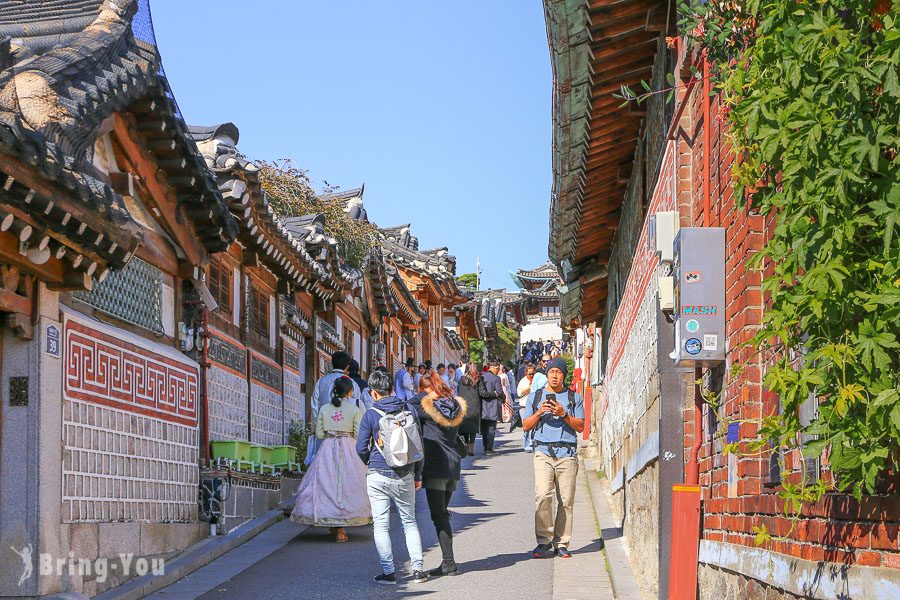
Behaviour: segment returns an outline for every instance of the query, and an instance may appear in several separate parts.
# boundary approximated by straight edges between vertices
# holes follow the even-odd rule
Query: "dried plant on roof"
[[[325,182],[321,193],[317,193],[307,170],[298,167],[289,159],[281,159],[272,162],[260,161],[260,180],[272,208],[280,218],[294,217],[319,213],[324,216],[326,233],[337,240],[340,256],[355,268],[361,268],[371,250],[379,244],[376,225],[365,221],[359,221],[350,217],[346,209],[346,201],[332,196],[338,189]]]

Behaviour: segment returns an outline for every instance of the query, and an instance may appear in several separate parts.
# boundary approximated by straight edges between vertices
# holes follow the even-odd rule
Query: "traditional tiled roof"
[[[451,348],[455,350],[465,350],[465,343],[459,334],[455,329],[449,328],[445,328],[445,336]]]
[[[532,269],[521,269],[516,271],[517,276],[524,279],[539,279],[558,278],[558,274],[557,267],[549,260],[537,267]]]
[[[345,212],[347,212],[349,217],[355,220],[368,222],[368,217],[367,212],[363,203],[363,199],[365,188],[364,182],[360,187],[346,190],[339,190],[322,194],[319,196],[324,200],[335,200],[345,202]]]
[[[324,219],[320,214],[281,220],[273,211],[267,199],[259,178],[259,167],[242,156],[236,148],[240,131],[231,122],[213,127],[191,127],[190,130],[202,151],[208,166],[216,175],[219,188],[226,199],[233,214],[241,223],[240,238],[246,249],[255,251],[260,261],[275,273],[290,280],[298,287],[327,299],[335,295],[355,277],[333,260],[337,251],[328,252],[328,245],[336,245],[334,239],[324,237]]]
[[[54,232],[80,251],[115,268],[123,266],[141,240],[141,230],[108,179],[92,165],[93,146],[103,122],[115,112],[132,113],[135,117],[128,127],[155,158],[209,251],[225,249],[237,231],[216,185],[188,134],[162,72],[159,54],[153,44],[136,38],[132,25],[138,8],[138,0],[89,0],[30,2],[0,0],[0,149],[34,169],[55,189],[52,194],[38,193],[23,184],[28,175],[6,160],[3,202],[28,214],[36,224]],[[143,27],[153,31],[147,11]]]
[[[395,227],[380,229],[383,250],[397,265],[412,270],[432,279],[439,285],[443,286],[448,294],[458,295],[459,291],[455,278],[456,266],[456,258],[449,254],[447,247],[425,250],[419,250],[419,240],[410,234],[409,224]]]

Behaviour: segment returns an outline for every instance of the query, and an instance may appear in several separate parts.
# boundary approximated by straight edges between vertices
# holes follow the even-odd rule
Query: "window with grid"
[[[221,315],[229,319],[232,317],[232,269],[224,259],[216,258],[210,262],[207,284],[210,292],[218,305],[216,312]]]
[[[269,337],[269,298],[267,293],[259,288],[256,284],[251,283],[249,293],[249,297],[248,326],[250,331],[262,339],[268,341]]]

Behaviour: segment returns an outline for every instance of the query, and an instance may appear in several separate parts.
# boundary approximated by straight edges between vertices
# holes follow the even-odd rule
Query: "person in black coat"
[[[478,392],[478,388],[481,378],[477,365],[470,364],[466,373],[460,380],[457,392],[458,396],[463,398],[468,406],[468,410],[459,429],[459,433],[466,442],[469,455],[475,455],[474,445],[476,437],[480,430],[481,416],[481,400]]]
[[[418,410],[422,427],[425,459],[423,467],[422,476],[431,518],[435,526],[442,555],[442,564],[429,573],[435,577],[454,574],[458,571],[453,551],[449,504],[453,493],[457,488],[461,473],[461,458],[457,448],[458,431],[467,413],[467,404],[464,398],[453,396],[452,391],[435,372],[423,377],[423,386],[429,389],[421,400]]]
[[[501,404],[505,396],[498,373],[500,366],[499,361],[493,360],[489,362],[489,370],[484,373],[478,387],[479,396],[481,400],[481,422],[480,426],[485,454],[490,455],[495,454],[494,445],[497,422],[501,420],[502,413]]]

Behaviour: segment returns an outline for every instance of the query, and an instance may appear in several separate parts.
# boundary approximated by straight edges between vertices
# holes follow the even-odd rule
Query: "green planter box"
[[[213,458],[226,458],[235,461],[245,461],[250,460],[251,446],[249,442],[235,440],[231,441],[211,441]]]
[[[280,445],[274,447],[271,454],[271,459],[274,464],[278,464],[290,462],[294,462],[296,459],[296,448],[289,445]]]
[[[271,459],[273,448],[269,446],[255,445],[250,445],[250,460],[255,463],[259,463],[267,465],[271,464]]]

